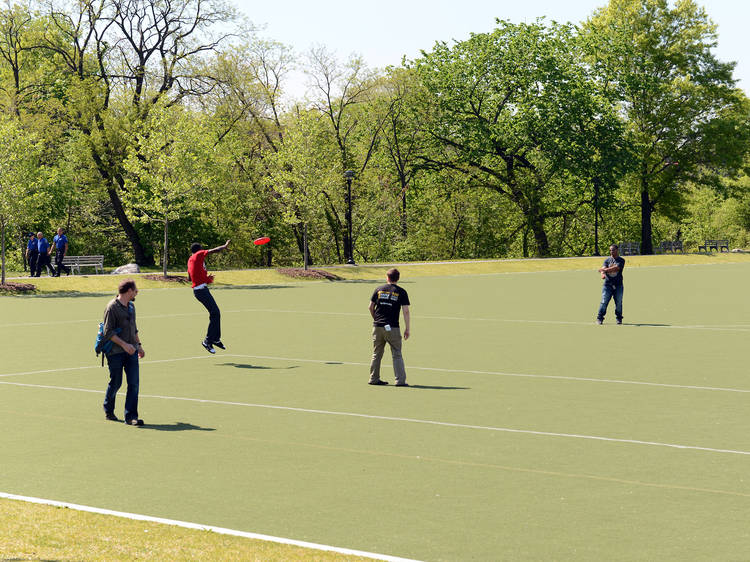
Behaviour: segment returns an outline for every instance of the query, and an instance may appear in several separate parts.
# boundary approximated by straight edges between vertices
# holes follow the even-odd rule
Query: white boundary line
[[[554,320],[540,320],[445,316],[420,315],[420,318],[428,320],[437,320],[471,322],[487,322],[525,324],[569,325],[582,326],[595,326],[594,322]],[[256,308],[236,309],[222,311],[226,314],[252,313],[295,314],[330,316],[370,317],[365,313],[361,313],[334,311],[314,311]],[[708,325],[654,325],[633,323],[632,326],[655,329],[702,330],[709,331],[750,332],[750,324]],[[0,324],[0,329],[87,323],[96,324],[96,319],[79,319],[71,320],[6,324]],[[172,318],[195,316],[205,316],[205,312],[196,312],[192,313],[174,313],[158,315],[146,315],[140,316],[140,320]],[[627,328],[627,323],[622,327]]]
[[[23,496],[0,492],[0,498],[65,508],[86,512],[119,517],[128,519],[162,524],[202,531],[251,539],[266,541],[305,548],[333,552],[341,554],[363,557],[391,562],[415,562],[414,560],[386,555],[313,543],[302,541],[212,526],[157,517],[117,511],[33,497]]]
[[[540,431],[501,427],[485,426],[409,418],[366,414],[275,405],[193,398],[158,395],[140,394],[141,398],[148,398],[189,402],[263,409],[368,419],[383,421],[391,421],[445,427],[548,437],[579,439],[616,443],[640,445],[715,453],[750,456],[750,451],[716,448],[688,445],[590,435]],[[1,385],[92,393],[100,394],[102,391],[97,390],[58,386],[8,382],[2,381]]]
[[[63,368],[21,372],[5,374],[0,374],[0,378],[40,374],[44,374],[92,369],[102,369],[102,364],[95,364],[97,365]],[[156,360],[150,360],[142,361],[141,364],[154,364],[194,360],[209,359],[213,356],[205,356],[201,356]]]
[[[493,376],[567,381],[644,386],[663,388],[724,392],[745,394],[750,393],[750,389],[742,389],[726,387],[717,387],[694,385],[685,385],[639,381],[551,375],[503,372],[497,371],[489,371],[410,366],[408,369],[446,373],[486,375]],[[237,358],[260,359],[289,362],[295,362],[319,364],[344,365],[360,367],[366,367],[370,363],[333,360],[324,360],[242,354],[223,354],[214,356],[208,355],[158,360],[151,360],[143,361],[142,364],[154,364],[194,360],[228,358],[232,357]],[[100,364],[93,366],[87,366],[0,374],[0,378],[40,374],[44,374],[101,368]],[[392,368],[391,364],[383,366],[387,368]]]

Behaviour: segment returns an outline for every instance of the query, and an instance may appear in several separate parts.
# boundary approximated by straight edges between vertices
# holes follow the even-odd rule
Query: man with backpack
[[[143,420],[138,418],[139,366],[139,359],[145,356],[138,334],[134,302],[138,291],[134,280],[128,278],[119,284],[117,297],[111,300],[105,309],[101,340],[104,344],[110,375],[110,381],[107,388],[103,405],[106,420],[119,421],[114,412],[116,395],[122,384],[123,372],[125,372],[127,384],[124,413],[126,425],[143,426]],[[111,346],[106,344],[111,341]]]

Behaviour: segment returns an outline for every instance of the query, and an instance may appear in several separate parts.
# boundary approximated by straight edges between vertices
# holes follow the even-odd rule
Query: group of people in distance
[[[113,347],[107,356],[110,378],[103,405],[106,420],[119,421],[114,412],[116,394],[121,386],[124,372],[128,384],[125,401],[125,421],[128,425],[141,426],[145,423],[138,416],[139,367],[138,360],[146,356],[137,329],[134,303],[138,290],[134,280],[128,279],[119,283],[118,296],[108,303],[104,313],[103,339],[112,341]],[[391,349],[396,387],[408,387],[402,351],[402,341],[410,337],[410,301],[407,291],[398,285],[400,273],[395,267],[386,272],[387,283],[376,288],[371,296],[368,309],[373,319],[372,343],[373,349],[368,384],[378,386],[389,385],[379,374],[386,343]],[[199,243],[191,245],[191,255],[188,261],[188,274],[191,281],[194,297],[209,311],[209,325],[202,345],[211,355],[216,353],[214,348],[227,349],[221,340],[220,310],[208,287],[214,280],[205,267],[205,259],[210,254],[226,250],[230,243],[229,239],[225,244],[205,251]],[[618,246],[611,245],[610,255],[599,270],[604,281],[601,301],[596,322],[602,325],[610,299],[614,298],[617,325],[622,323],[623,270],[626,262],[619,254]],[[400,319],[402,310],[405,325],[403,338],[400,327]]]
[[[63,261],[68,251],[68,239],[64,232],[64,228],[58,228],[51,245],[41,232],[37,232],[36,235],[30,233],[25,255],[28,264],[31,277],[40,277],[43,268],[47,269],[48,275],[59,277],[61,272],[65,271],[68,276],[70,273],[70,268],[64,265]],[[55,250],[55,268],[51,264],[51,255],[53,250]]]

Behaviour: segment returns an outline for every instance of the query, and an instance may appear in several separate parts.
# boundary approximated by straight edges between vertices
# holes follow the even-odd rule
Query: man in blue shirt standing
[[[56,256],[55,260],[56,270],[56,276],[59,277],[62,270],[65,270],[67,275],[70,275],[70,268],[64,265],[63,261],[68,249],[68,240],[62,228],[58,228],[56,234],[53,239],[53,243],[56,249]]]
[[[606,258],[602,267],[598,270],[604,280],[602,291],[602,297],[597,316],[597,324],[602,324],[608,307],[609,301],[614,297],[616,322],[618,325],[622,324],[623,277],[622,272],[625,266],[625,259],[619,256],[619,249],[617,245],[612,245],[610,248],[610,256]]]
[[[30,276],[33,277],[35,276],[36,267],[38,259],[38,245],[36,237],[34,233],[30,233],[29,236],[30,238],[27,245],[26,256],[27,261],[29,268]]]
[[[51,264],[50,256],[51,248],[48,241],[44,237],[42,232],[37,232],[37,244],[38,256],[36,270],[36,277],[40,277],[43,266],[46,267],[49,275],[54,277],[55,272]]]

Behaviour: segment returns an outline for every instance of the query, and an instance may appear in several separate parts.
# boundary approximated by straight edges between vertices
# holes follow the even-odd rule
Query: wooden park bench
[[[670,252],[674,253],[679,250],[680,252],[684,253],[683,243],[680,239],[675,241],[662,241],[660,244],[660,253]]]
[[[621,242],[619,245],[619,251],[620,255],[635,255],[640,254],[640,242]]]
[[[103,255],[73,256],[66,255],[63,259],[63,265],[69,267],[74,274],[77,271],[80,275],[80,267],[94,267],[96,273],[103,273],[103,263],[104,257]]]
[[[709,254],[711,250],[715,250],[718,252],[726,251],[729,252],[729,241],[725,239],[712,240],[706,239],[703,244],[698,246],[698,251],[704,251]]]

